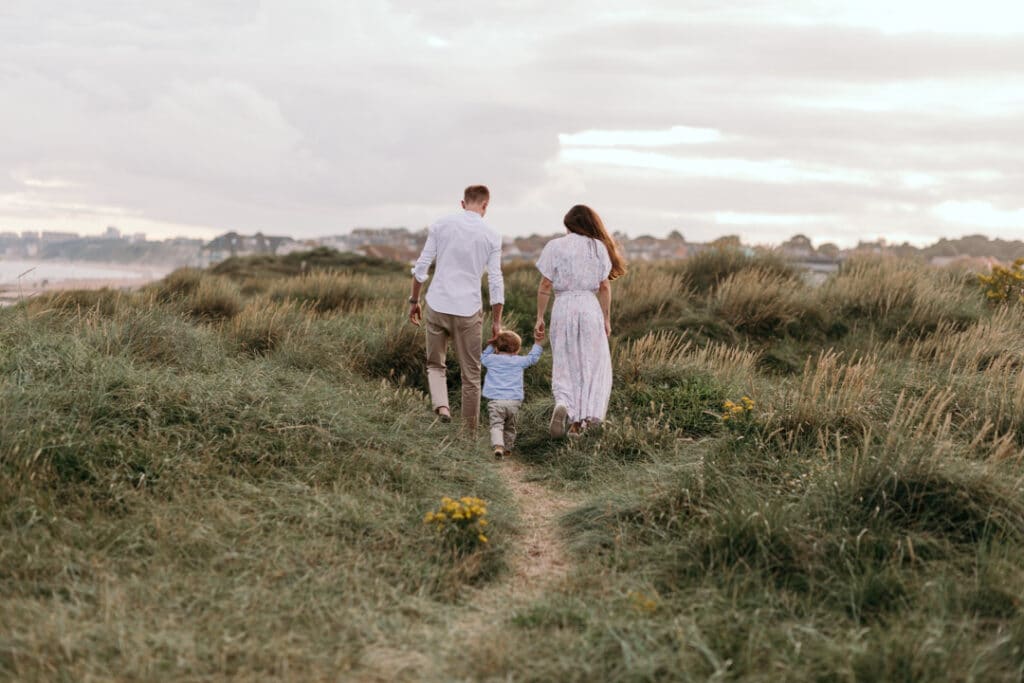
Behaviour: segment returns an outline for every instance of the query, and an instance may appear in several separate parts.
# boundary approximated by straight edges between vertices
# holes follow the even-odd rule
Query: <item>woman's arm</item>
[[[537,313],[534,334],[535,341],[540,341],[544,339],[546,333],[545,322],[544,322],[546,310],[550,299],[552,287],[552,281],[546,277],[542,277],[538,287],[537,298]]]
[[[603,313],[606,335],[610,336],[611,328],[610,312],[611,306],[611,287],[609,279],[605,279],[600,283],[598,293],[598,298]]]

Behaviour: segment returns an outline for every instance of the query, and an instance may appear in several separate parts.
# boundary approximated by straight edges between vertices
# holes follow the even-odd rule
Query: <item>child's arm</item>
[[[489,362],[494,351],[494,345],[488,344],[483,351],[481,355],[481,364],[485,367],[489,367]]]
[[[523,357],[523,368],[529,367],[537,363],[542,355],[543,349],[539,344],[535,343],[527,356]]]

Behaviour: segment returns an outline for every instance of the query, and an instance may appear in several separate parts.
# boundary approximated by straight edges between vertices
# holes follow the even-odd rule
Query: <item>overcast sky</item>
[[[0,230],[39,229],[100,232],[108,225],[157,237],[260,231],[301,237],[343,233],[357,226],[422,226],[457,206],[464,185],[485,182],[493,191],[488,220],[506,236],[558,232],[567,207],[585,202],[601,213],[610,228],[634,235],[680,231],[692,242],[732,233],[754,243],[777,243],[798,232],[843,246],[878,237],[921,244],[971,233],[1024,239],[1024,4],[1017,0],[673,0],[624,2],[504,0],[473,4],[452,1],[232,0],[0,0]]]

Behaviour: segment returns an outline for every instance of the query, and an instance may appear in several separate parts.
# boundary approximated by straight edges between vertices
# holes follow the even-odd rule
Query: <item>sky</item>
[[[612,231],[660,236],[676,230],[694,242],[736,233],[747,243],[776,244],[797,233],[845,246],[873,239],[919,244],[969,234],[1024,239],[1024,4],[1017,0],[635,0],[631,2],[508,0],[471,4],[442,0],[89,0],[4,0],[0,5],[0,230],[63,230],[97,234],[110,225],[155,237],[211,237],[230,230],[316,238],[368,226],[423,227],[458,207],[464,186],[484,182],[492,191],[487,220],[506,236],[558,233],[565,210],[580,202],[594,207]]]

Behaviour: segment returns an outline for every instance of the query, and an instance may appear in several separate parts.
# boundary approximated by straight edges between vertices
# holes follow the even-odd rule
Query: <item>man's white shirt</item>
[[[504,287],[501,269],[501,236],[475,212],[465,210],[442,218],[430,226],[426,242],[420,256],[412,270],[413,277],[421,283],[427,281],[429,266],[436,260],[435,272],[426,296],[426,303],[431,309],[440,313],[462,316],[472,315],[482,308],[480,282],[485,269],[488,275],[490,305],[504,304]]]

